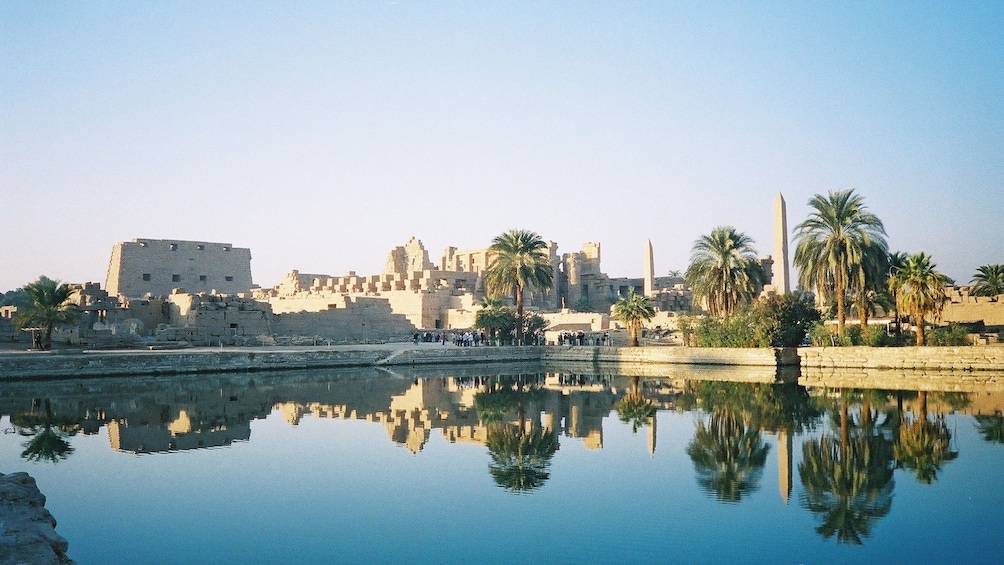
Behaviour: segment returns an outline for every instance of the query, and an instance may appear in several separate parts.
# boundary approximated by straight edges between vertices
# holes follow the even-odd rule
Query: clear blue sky
[[[732,225],[755,238],[760,255],[771,254],[771,204],[778,191],[787,197],[790,226],[804,220],[812,194],[854,187],[886,225],[892,250],[929,252],[943,272],[965,284],[979,264],[1004,263],[1004,2],[344,2],[5,2],[0,13],[0,291],[23,285],[41,274],[71,282],[104,281],[111,245],[138,237],[221,241],[252,249],[255,283],[272,286],[289,270],[332,274],[381,272],[387,252],[413,235],[424,241],[435,263],[446,246],[482,247],[507,228],[533,229],[568,253],[587,241],[601,241],[604,271],[613,276],[642,276],[645,239],[654,242],[657,274],[686,267],[693,241],[718,225]]]

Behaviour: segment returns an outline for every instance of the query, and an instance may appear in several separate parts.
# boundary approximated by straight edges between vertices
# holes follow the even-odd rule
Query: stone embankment
[[[950,371],[1004,371],[1004,347],[992,346],[966,346],[962,347],[896,347],[884,348],[862,347],[818,347],[802,348],[797,351],[802,369],[923,370]]]
[[[66,554],[68,547],[67,540],[55,533],[56,521],[49,511],[45,508],[45,496],[39,491],[34,478],[23,472],[0,475],[0,563],[41,565],[74,563]]]
[[[581,372],[595,372],[599,366],[605,371],[643,376],[700,374],[700,378],[713,378],[715,371],[728,367],[743,368],[755,382],[801,372],[802,377],[832,370],[907,371],[948,371],[1004,374],[1004,346],[871,348],[866,347],[749,349],[667,347],[647,347],[631,348],[582,346],[574,347],[457,347],[452,345],[399,343],[372,345],[302,347],[213,348],[155,351],[114,351],[30,353],[0,353],[0,380],[263,371],[275,371],[351,367],[394,367],[448,364],[478,365],[488,363],[520,364],[541,362],[550,367],[587,367]]]

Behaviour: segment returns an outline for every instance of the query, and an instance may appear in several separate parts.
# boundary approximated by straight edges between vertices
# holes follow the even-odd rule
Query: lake
[[[932,384],[927,391],[842,389],[773,382],[733,382],[719,370],[705,380],[667,375],[638,377],[517,365],[382,370],[370,369],[0,383],[0,472],[26,471],[35,477],[77,563],[610,563],[693,562],[711,563],[932,562],[997,563],[1004,551],[1004,486],[999,479],[1004,458],[1004,396],[999,385]]]

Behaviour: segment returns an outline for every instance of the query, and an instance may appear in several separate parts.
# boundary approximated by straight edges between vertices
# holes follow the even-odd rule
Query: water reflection
[[[921,483],[930,484],[937,479],[938,472],[944,464],[958,457],[958,452],[953,449],[951,443],[952,435],[947,426],[944,415],[940,413],[928,415],[927,391],[918,391],[918,413],[905,417],[900,428],[894,450],[894,455],[898,466],[914,471],[916,479]]]
[[[996,443],[1004,443],[1004,418],[1000,411],[996,411],[993,415],[979,415],[975,416],[977,430],[987,442]]]
[[[80,427],[71,419],[60,415],[53,415],[50,398],[45,400],[32,399],[31,410],[14,414],[11,419],[16,431],[22,436],[31,438],[23,444],[24,450],[20,456],[28,461],[46,461],[55,463],[66,458],[75,451],[66,438],[75,435]],[[44,405],[44,409],[39,410],[39,405]]]
[[[820,519],[816,532],[826,539],[836,536],[838,543],[861,545],[863,537],[869,537],[874,522],[889,513],[892,503],[894,459],[892,443],[875,423],[874,414],[868,402],[862,403],[859,424],[853,430],[849,415],[849,404],[852,394],[848,391],[839,391],[839,437],[830,431],[818,439],[811,439],[804,443],[802,449],[803,458],[798,470],[805,491],[801,504]]]

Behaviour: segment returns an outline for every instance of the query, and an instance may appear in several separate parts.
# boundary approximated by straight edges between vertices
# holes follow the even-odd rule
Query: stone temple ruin
[[[98,283],[77,284],[76,302],[84,313],[77,327],[60,330],[57,340],[96,347],[183,343],[198,345],[285,343],[303,344],[409,340],[418,331],[466,329],[473,327],[478,304],[486,292],[484,275],[492,256],[487,248],[464,250],[449,246],[435,265],[421,241],[413,237],[388,253],[383,273],[363,276],[351,271],[343,276],[290,271],[278,285],[262,289],[251,282],[250,250],[225,243],[176,240],[137,239],[113,246],[104,291]],[[586,242],[581,251],[559,255],[557,243],[549,242],[546,250],[555,273],[553,290],[527,289],[526,307],[544,315],[554,327],[601,331],[610,329],[609,304],[631,291],[648,294],[667,316],[690,308],[690,295],[679,277],[655,277],[651,270],[642,278],[610,278],[600,270],[600,243]]]

